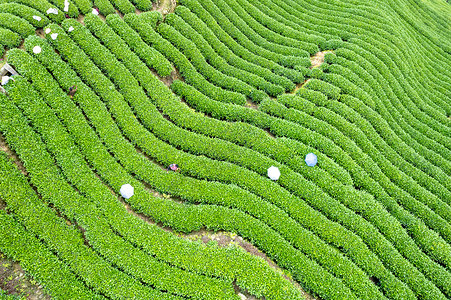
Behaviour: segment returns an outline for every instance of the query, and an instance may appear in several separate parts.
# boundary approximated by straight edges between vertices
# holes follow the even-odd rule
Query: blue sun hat
[[[316,155],[312,153],[308,153],[305,158],[305,161],[308,166],[312,167],[316,165],[317,163],[317,157]]]

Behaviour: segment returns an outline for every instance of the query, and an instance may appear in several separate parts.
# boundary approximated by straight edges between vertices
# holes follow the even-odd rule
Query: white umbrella
[[[3,76],[1,82],[2,85],[6,85],[10,79],[10,77],[8,76]]]
[[[274,166],[270,166],[272,167],[268,168],[267,173],[268,177],[272,180],[278,180],[281,174],[278,168]]]
[[[52,33],[51,36],[52,39],[55,40],[57,39],[58,33]]]
[[[39,16],[34,15],[32,18],[38,21],[41,21],[42,18]]]
[[[312,153],[308,153],[306,156],[305,161],[307,165],[312,167],[316,165],[317,163],[317,157],[316,155]]]
[[[33,53],[37,54],[41,53],[41,47],[39,46],[35,46],[33,49]]]
[[[128,199],[134,195],[134,187],[129,184],[125,184],[121,186],[120,191],[121,195],[123,198]]]
[[[68,0],[65,0],[64,3],[64,9],[62,9],[66,12],[70,11],[69,10],[69,4]]]
[[[58,14],[58,10],[55,8],[50,8],[45,12],[48,14],[53,14],[57,15]]]

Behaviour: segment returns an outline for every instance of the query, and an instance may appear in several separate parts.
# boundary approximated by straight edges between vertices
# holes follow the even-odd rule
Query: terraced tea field
[[[153,2],[145,0],[0,0],[0,40],[2,88],[0,95],[0,299],[58,299],[426,299],[451,299],[451,5],[443,0],[352,1],[348,0],[186,0]]]

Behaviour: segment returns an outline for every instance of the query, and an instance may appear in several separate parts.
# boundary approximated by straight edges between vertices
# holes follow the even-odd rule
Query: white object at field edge
[[[281,174],[278,168],[274,166],[272,166],[267,170],[267,174],[270,179],[275,181],[278,180]]]
[[[39,46],[35,46],[33,49],[33,53],[37,54],[41,53],[41,47]]]
[[[51,31],[50,27],[49,29],[48,27],[45,31],[46,34],[49,34]]]
[[[312,153],[308,153],[305,158],[305,161],[307,165],[312,167],[316,165],[317,163],[317,157],[316,155]]]
[[[51,37],[53,40],[57,40],[56,39],[58,35],[58,33],[53,33],[52,35],[51,33]]]
[[[68,12],[69,10],[69,4],[68,0],[65,0],[64,3],[64,10],[63,8],[64,12]]]
[[[121,186],[120,191],[121,195],[123,198],[128,199],[134,195],[134,187],[129,184],[125,184]]]
[[[41,21],[43,19],[39,16],[34,15],[33,18],[34,19],[38,21]]]
[[[53,14],[57,15],[58,14],[58,10],[55,8],[50,8],[46,11],[48,15],[49,14]]]
[[[7,84],[10,79],[10,77],[8,76],[3,76],[1,81],[1,85],[3,85]]]
[[[99,15],[99,12],[94,8],[93,7],[92,13],[95,15]]]
[[[72,27],[71,25],[68,29],[68,32],[72,32],[74,29],[73,25]]]

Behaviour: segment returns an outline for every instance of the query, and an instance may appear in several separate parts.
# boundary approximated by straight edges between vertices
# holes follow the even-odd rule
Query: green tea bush
[[[24,19],[32,25],[37,28],[41,28],[49,24],[49,19],[42,13],[35,9],[28,6],[16,3],[10,2],[12,3],[6,3],[0,4],[0,13],[9,13],[15,15]],[[35,16],[42,18],[39,21],[33,18]]]
[[[10,30],[18,34],[23,38],[24,38],[35,33],[35,29],[34,26],[29,23],[29,22],[22,18],[9,13],[0,13],[0,26]]]

